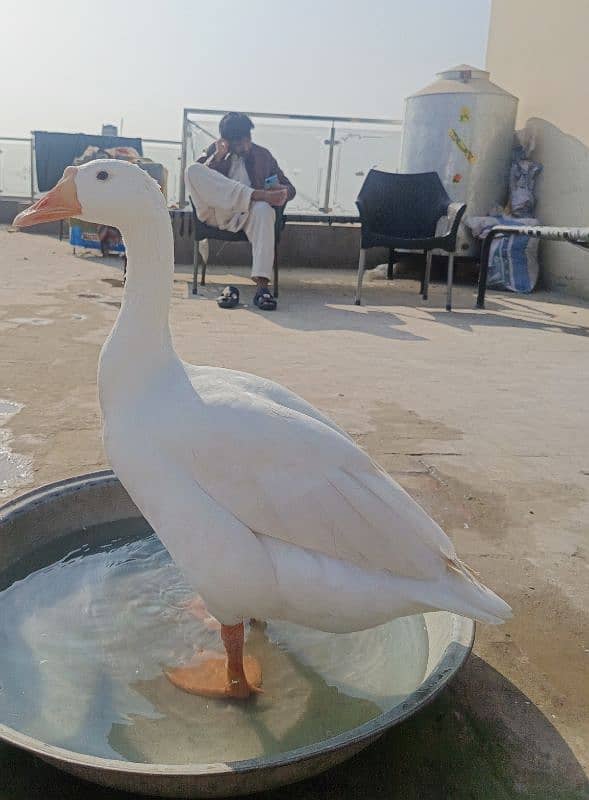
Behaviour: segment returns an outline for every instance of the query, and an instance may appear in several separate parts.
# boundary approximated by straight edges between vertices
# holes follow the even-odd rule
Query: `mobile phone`
[[[265,185],[265,189],[270,189],[279,185],[279,183],[278,176],[274,174],[274,175],[267,177],[264,184]]]

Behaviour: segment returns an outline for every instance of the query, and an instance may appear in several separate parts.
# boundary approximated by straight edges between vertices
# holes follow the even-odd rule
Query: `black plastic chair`
[[[198,219],[193,201],[190,197],[194,227],[193,284],[192,293],[197,295],[198,275],[200,260],[200,252],[198,246],[199,241],[211,239],[233,242],[249,242],[244,231],[233,232],[210,226]],[[279,292],[278,247],[281,234],[285,224],[284,208],[276,208],[274,260],[273,267],[273,295],[278,298]],[[203,259],[200,285],[205,285],[207,264]]]
[[[365,270],[366,252],[369,248],[384,247],[389,249],[389,264],[388,277],[393,278],[392,270],[395,249],[407,251],[424,251],[426,255],[426,264],[421,288],[423,299],[427,300],[431,267],[432,251],[437,248],[448,253],[448,284],[446,310],[450,311],[452,306],[453,268],[458,228],[466,208],[466,204],[452,203],[437,173],[401,174],[371,170],[366,178],[356,201],[362,227],[357,290],[355,304],[360,306],[363,275]],[[448,230],[442,235],[436,233],[438,222],[444,215],[449,219]]]

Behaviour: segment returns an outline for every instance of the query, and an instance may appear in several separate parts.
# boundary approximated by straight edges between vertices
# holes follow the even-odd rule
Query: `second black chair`
[[[466,208],[466,204],[452,203],[437,173],[400,174],[371,170],[368,174],[356,201],[362,226],[357,288],[355,303],[360,306],[362,285],[367,250],[374,247],[384,247],[389,249],[389,277],[392,277],[392,265],[395,250],[412,251],[422,251],[426,253],[426,263],[422,285],[423,298],[427,300],[433,250],[442,250],[448,253],[448,276],[446,310],[451,311],[452,304],[453,269],[458,229]],[[448,217],[448,224],[444,232],[437,231],[438,223],[444,217]]]

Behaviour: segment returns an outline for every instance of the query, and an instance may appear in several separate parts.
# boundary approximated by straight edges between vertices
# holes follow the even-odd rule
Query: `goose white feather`
[[[173,242],[167,210],[158,186],[143,170],[123,162],[93,162],[78,169],[75,181],[83,218],[121,228],[128,251],[127,284],[119,316],[101,354],[98,379],[106,452],[116,474],[189,581],[203,597],[211,613],[227,626],[248,618],[278,618],[333,632],[347,632],[374,626],[396,617],[441,608],[496,624],[510,616],[509,606],[486,587],[460,562],[448,537],[417,503],[331,420],[284,387],[246,373],[182,363],[174,351],[167,321],[173,270]],[[95,180],[98,170],[108,170],[109,180]]]

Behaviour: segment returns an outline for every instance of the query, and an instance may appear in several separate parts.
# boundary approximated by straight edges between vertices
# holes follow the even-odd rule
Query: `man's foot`
[[[272,311],[276,309],[277,305],[277,301],[269,290],[267,286],[258,286],[254,299],[254,303],[260,310],[267,311]]]

